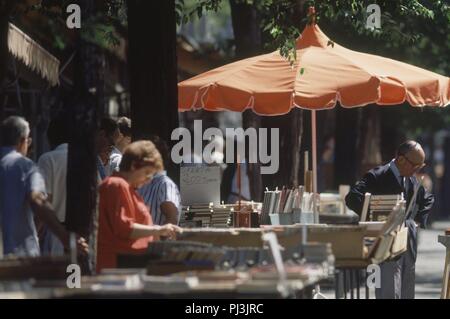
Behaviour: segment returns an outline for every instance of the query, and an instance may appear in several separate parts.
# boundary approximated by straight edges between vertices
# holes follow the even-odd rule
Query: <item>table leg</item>
[[[354,271],[354,269],[350,269],[349,271],[350,279],[350,299],[354,299],[354,283],[353,279],[354,279],[353,277],[355,269]]]
[[[441,299],[450,299],[450,283],[449,285],[450,277],[450,249],[447,249],[445,264],[444,268],[443,279],[441,295]]]
[[[356,270],[356,282],[357,288],[356,286],[357,292],[356,290],[357,295],[357,299],[360,299],[360,283],[361,285],[360,276],[360,270],[358,270],[360,269]]]
[[[341,286],[340,285],[340,271],[338,270],[336,270],[335,275],[335,299],[339,299],[339,294]]]
[[[343,280],[344,292],[343,290],[344,295],[344,299],[347,299],[347,278],[346,274],[347,270],[345,269],[343,269]]]
[[[368,274],[366,269],[364,272],[365,275],[364,276],[365,295],[365,298],[370,300],[369,289],[367,282]]]

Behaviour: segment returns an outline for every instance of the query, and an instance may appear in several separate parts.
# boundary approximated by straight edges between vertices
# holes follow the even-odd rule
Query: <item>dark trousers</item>
[[[409,249],[404,253],[403,253],[399,259],[394,261],[385,262],[380,265],[381,271],[381,279],[380,288],[375,289],[376,299],[415,299],[415,260]]]

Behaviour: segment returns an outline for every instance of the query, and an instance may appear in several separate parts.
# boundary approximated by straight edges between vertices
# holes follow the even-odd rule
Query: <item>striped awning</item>
[[[22,61],[27,66],[39,74],[53,86],[59,85],[59,69],[60,61],[46,50],[30,37],[10,22],[9,24],[8,41],[8,49],[14,57]]]

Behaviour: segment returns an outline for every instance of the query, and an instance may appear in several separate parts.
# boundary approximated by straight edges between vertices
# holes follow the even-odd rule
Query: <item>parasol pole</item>
[[[313,206],[314,222],[319,224],[319,218],[317,206],[317,196],[318,198],[317,191],[317,143],[316,120],[316,110],[312,109],[311,112],[312,150],[312,184],[313,202]],[[314,6],[310,6],[308,12],[309,23],[314,26],[316,22],[316,12]]]
[[[319,222],[317,207],[317,151],[317,142],[316,119],[316,110],[312,110],[311,113],[311,119],[312,141],[312,180],[313,204],[314,222],[317,223]]]
[[[239,214],[241,211],[241,167],[239,153],[237,156],[237,175],[238,193],[238,208]]]

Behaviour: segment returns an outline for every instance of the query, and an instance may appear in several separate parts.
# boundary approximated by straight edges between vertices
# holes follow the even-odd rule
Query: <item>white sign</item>
[[[181,167],[180,174],[180,188],[182,205],[207,204],[212,202],[216,205],[220,205],[220,167],[216,166],[188,166],[186,167]]]

